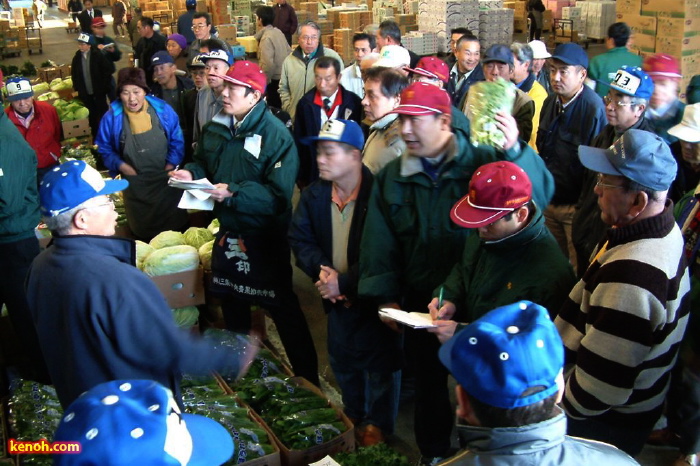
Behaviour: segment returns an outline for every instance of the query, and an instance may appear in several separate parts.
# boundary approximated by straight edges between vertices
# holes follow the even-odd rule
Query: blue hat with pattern
[[[180,413],[170,390],[156,382],[147,380],[116,380],[97,385],[77,398],[65,411],[53,440],[64,442],[80,442],[81,453],[54,455],[54,465],[63,466],[98,464],[104,466],[133,464],[138,465],[208,466],[224,464],[234,453],[234,446],[231,436],[221,424],[204,416]]]
[[[59,215],[73,208],[94,197],[111,194],[126,189],[129,184],[126,180],[104,180],[99,172],[80,160],[70,160],[54,168],[46,173],[39,187],[40,208],[43,216],[52,217]]]
[[[33,89],[28,79],[24,77],[14,77],[9,79],[5,85],[7,92],[7,100],[11,102],[28,98],[34,95]]]
[[[356,148],[362,150],[364,146],[364,137],[361,128],[354,120],[331,119],[326,121],[321,128],[319,135],[305,138],[302,142],[308,146],[317,141],[333,141],[347,144]]]
[[[469,394],[485,404],[505,409],[527,406],[556,394],[563,383],[564,350],[561,338],[546,309],[529,301],[522,301],[495,309],[473,322],[457,333],[440,348],[439,357],[458,382]]]
[[[653,81],[648,74],[639,67],[634,67],[623,65],[617,72],[611,83],[606,83],[613,89],[630,96],[648,100],[653,93],[654,87]]]

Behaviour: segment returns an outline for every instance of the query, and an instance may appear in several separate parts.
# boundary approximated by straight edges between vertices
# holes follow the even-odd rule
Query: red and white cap
[[[443,61],[435,57],[422,57],[419,61],[414,69],[407,67],[404,68],[406,71],[434,79],[437,79],[447,84],[449,77],[449,69],[447,64]]]
[[[489,225],[529,202],[532,198],[532,185],[527,173],[519,166],[511,162],[499,161],[481,166],[472,177],[470,181],[468,194],[457,202],[451,210],[450,217],[455,224],[465,228],[477,228]]]
[[[681,79],[682,77],[678,61],[671,55],[660,53],[648,57],[644,60],[642,68],[652,79],[662,79],[666,78]]]
[[[233,64],[225,75],[216,75],[220,78],[227,82],[237,85],[247,87],[260,92],[264,94],[267,83],[267,77],[257,64],[247,60],[245,61],[238,61]]]
[[[410,115],[426,115],[435,113],[452,115],[451,101],[448,93],[437,86],[423,82],[414,82],[402,91],[400,97],[400,105],[395,108],[391,113]]]

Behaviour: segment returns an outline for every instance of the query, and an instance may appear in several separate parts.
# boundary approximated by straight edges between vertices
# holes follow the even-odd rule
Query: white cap
[[[531,48],[533,52],[533,59],[544,59],[549,58],[552,56],[547,50],[545,43],[539,40],[534,40],[528,43]]]
[[[371,66],[374,67],[402,68],[410,65],[410,56],[407,49],[398,45],[385,45],[380,52],[380,58]]]

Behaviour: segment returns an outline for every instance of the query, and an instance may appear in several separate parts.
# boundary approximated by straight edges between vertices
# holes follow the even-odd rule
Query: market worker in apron
[[[292,270],[290,260],[290,248],[286,236],[292,213],[291,199],[299,167],[296,147],[291,133],[278,118],[272,114],[263,98],[268,79],[256,63],[238,60],[224,75],[215,75],[225,82],[221,93],[223,108],[203,128],[194,155],[194,163],[185,164],[185,169],[171,172],[174,178],[185,180],[208,178],[215,186],[215,190],[206,190],[214,201],[214,214],[221,224],[212,251],[212,290],[222,298],[222,312],[228,329],[244,333],[251,327],[250,304],[260,304],[270,313],[296,375],[304,377],[314,384],[319,385],[317,356],[309,329],[297,297],[292,288]]]
[[[101,156],[112,177],[119,174],[130,183],[129,189],[124,192],[126,215],[129,227],[136,238],[147,241],[164,230],[183,230],[187,225],[187,212],[177,207],[182,191],[167,186],[168,171],[173,170],[184,158],[184,137],[175,111],[161,99],[146,94],[149,90],[146,84],[144,71],[138,68],[124,68],[118,72],[117,92],[119,99],[111,104],[111,108],[102,119],[96,140]]]

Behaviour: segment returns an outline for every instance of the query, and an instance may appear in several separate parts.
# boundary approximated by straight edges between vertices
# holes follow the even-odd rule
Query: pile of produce
[[[80,100],[76,99],[68,101],[58,98],[58,93],[50,99],[56,98],[53,104],[57,111],[60,121],[71,121],[89,118],[89,111]]]
[[[333,456],[334,460],[343,466],[365,466],[369,465],[376,466],[409,466],[408,459],[404,456],[399,454],[384,443],[380,443],[369,447],[361,447],[353,452],[342,452]]]
[[[19,379],[13,382],[11,389],[12,395],[8,403],[9,411],[8,421],[10,430],[15,438],[20,441],[37,441],[43,438],[50,442],[59,423],[63,412],[53,387]],[[52,455],[23,455],[22,460],[22,465],[52,465]]]
[[[210,230],[206,228],[190,227],[185,232],[183,235],[184,236],[185,244],[192,246],[198,249],[204,244],[214,240],[214,236]]]
[[[190,328],[197,324],[199,317],[199,309],[195,306],[187,306],[187,307],[172,309],[173,316],[177,325],[182,328]]]
[[[225,464],[230,465],[238,464],[273,453],[275,450],[265,429],[249,417],[248,408],[241,407],[231,396],[225,394],[214,378],[193,378],[186,375],[182,382],[182,396],[186,412],[206,416],[222,424],[231,434],[234,441],[235,452],[233,458]]]
[[[74,146],[67,141],[61,148],[61,156],[59,160],[60,163],[75,159],[82,160],[87,164],[93,168],[96,168],[96,164],[95,153],[97,149],[96,145],[80,144]]]
[[[496,81],[492,82],[485,81],[476,83],[470,87],[467,101],[466,112],[467,116],[470,121],[470,139],[475,146],[482,144],[502,149],[506,142],[504,133],[496,125],[495,115],[502,111],[511,114],[516,96],[516,89],[514,84],[499,77]]]

